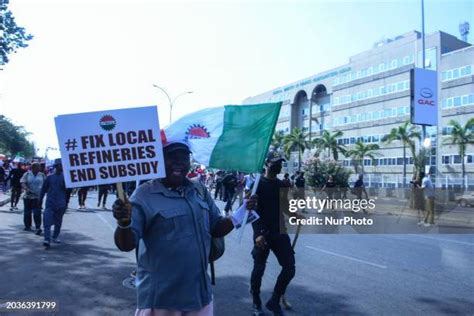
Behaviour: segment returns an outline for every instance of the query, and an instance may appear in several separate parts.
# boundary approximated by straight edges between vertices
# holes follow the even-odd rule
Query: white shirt
[[[430,176],[425,176],[422,181],[422,188],[424,189],[424,193],[426,197],[430,198],[434,198],[435,196],[435,188],[431,180]]]

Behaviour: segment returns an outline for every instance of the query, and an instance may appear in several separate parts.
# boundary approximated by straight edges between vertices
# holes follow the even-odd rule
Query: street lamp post
[[[165,94],[168,99],[169,104],[170,108],[169,119],[169,123],[171,123],[172,119],[172,109],[175,102],[180,96],[193,93],[193,91],[189,91],[183,92],[179,94],[173,99],[172,99],[165,89],[155,84],[152,86],[160,90]]]

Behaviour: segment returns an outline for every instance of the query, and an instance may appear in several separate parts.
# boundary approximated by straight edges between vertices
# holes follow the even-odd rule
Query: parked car
[[[457,196],[456,200],[459,205],[463,207],[470,206],[474,206],[474,191],[470,192],[465,192],[464,194]]]

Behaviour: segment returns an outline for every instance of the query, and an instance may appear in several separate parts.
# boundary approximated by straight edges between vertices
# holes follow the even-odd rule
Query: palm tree
[[[324,150],[328,150],[328,152],[332,153],[333,158],[337,161],[339,152],[344,153],[346,150],[345,146],[341,144],[338,144],[338,138],[343,137],[343,131],[338,130],[333,133],[326,130],[324,130],[321,137],[317,138],[312,141],[313,145],[317,147],[317,151],[318,153]]]
[[[355,146],[350,149],[346,151],[345,156],[352,158],[354,165],[355,173],[359,173],[357,168],[359,164],[361,167],[361,172],[364,173],[364,168],[363,161],[365,157],[369,157],[374,161],[376,156],[382,156],[378,151],[380,149],[379,145],[375,144],[365,144],[359,140],[355,145]]]
[[[462,168],[462,175],[463,181],[465,177],[465,164],[464,159],[466,152],[467,145],[474,144],[474,118],[470,118],[463,127],[459,122],[454,120],[450,120],[448,124],[452,127],[452,131],[450,135],[444,140],[444,144],[449,144],[458,145],[459,154],[461,158]],[[463,188],[464,186],[464,181],[463,182]]]
[[[284,136],[283,141],[283,149],[288,158],[292,151],[298,151],[298,160],[299,164],[297,169],[300,170],[301,164],[301,156],[305,149],[310,148],[310,144],[307,140],[308,134],[303,132],[300,128],[294,128],[289,135]]]
[[[274,148],[274,149],[278,151],[282,146],[283,144],[284,135],[284,131],[280,130],[279,131],[275,131],[273,135],[271,144]]]
[[[389,134],[385,137],[384,137],[383,141],[388,144],[396,140],[402,142],[403,146],[403,184],[405,188],[406,182],[406,149],[408,146],[414,159],[416,155],[415,148],[416,148],[415,143],[415,139],[421,141],[421,134],[417,128],[413,124],[412,126],[408,120],[401,125],[396,128],[392,128]]]

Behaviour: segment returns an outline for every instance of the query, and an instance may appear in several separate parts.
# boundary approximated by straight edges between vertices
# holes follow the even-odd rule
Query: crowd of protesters
[[[0,189],[4,195],[10,192],[10,211],[15,211],[19,210],[18,205],[22,195],[23,209],[23,217],[24,231],[30,231],[39,236],[44,235],[44,239],[43,246],[48,250],[51,243],[61,243],[59,236],[61,230],[62,220],[67,209],[71,198],[77,191],[79,209],[86,209],[87,192],[94,189],[96,187],[66,188],[60,159],[56,159],[52,165],[46,165],[45,161],[37,160],[27,162],[4,159],[0,161]],[[98,187],[99,197],[97,208],[101,205],[103,210],[107,210],[106,206],[108,193],[115,190],[113,185],[102,185]],[[136,187],[130,183],[125,183],[125,189],[130,195]],[[54,226],[54,230],[51,235],[51,227]]]
[[[209,170],[199,167],[190,168],[190,151],[187,145],[178,143],[164,145],[166,178],[147,181],[124,183],[124,189],[131,201],[115,200],[112,210],[117,222],[114,241],[121,251],[136,250],[137,270],[132,273],[136,281],[138,301],[136,315],[166,315],[172,311],[180,311],[182,316],[190,312],[194,315],[213,315],[212,291],[206,270],[210,260],[211,238],[223,237],[235,227],[240,227],[238,212],[255,209],[260,218],[252,224],[254,234],[252,255],[253,263],[250,279],[250,290],[255,315],[263,315],[260,290],[267,260],[272,251],[282,268],[276,280],[272,295],[265,305],[274,315],[284,315],[280,303],[288,286],[295,275],[295,255],[288,235],[280,230],[279,224],[283,215],[280,211],[280,190],[286,188],[291,193],[287,198],[305,199],[306,180],[304,172],[286,173],[280,178],[284,158],[274,154],[268,154],[256,195],[249,195],[256,180],[256,174],[247,174],[235,171]],[[96,187],[66,188],[60,158],[51,167],[37,162],[27,163],[5,161],[0,166],[0,188],[5,192],[11,189],[11,211],[17,210],[20,197],[23,192],[25,231],[34,231],[36,235],[41,235],[44,229],[44,248],[49,249],[51,243],[62,243],[59,239],[62,223],[70,198],[77,191],[79,209],[85,209],[89,190],[98,190],[97,207],[105,210],[109,193],[114,190],[114,186],[109,184]],[[434,223],[434,187],[429,176],[420,175],[411,182],[414,190],[413,208],[426,204],[425,227]],[[328,199],[345,197],[350,185],[336,185],[335,175],[328,175],[319,192],[326,192]],[[361,174],[351,190],[357,199],[369,198]],[[225,203],[224,215],[217,207],[214,201],[219,199]],[[286,214],[292,216],[304,218],[303,214]],[[426,197],[421,204],[419,192]],[[150,221],[158,214],[160,220]],[[168,296],[170,290],[175,296]],[[233,206],[238,200],[238,207]],[[178,224],[180,229],[173,229]]]

